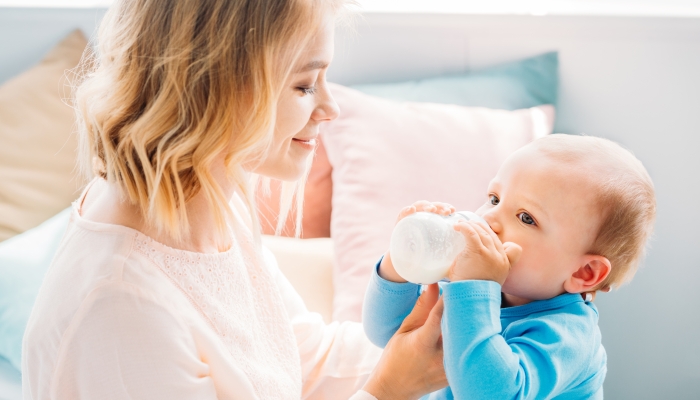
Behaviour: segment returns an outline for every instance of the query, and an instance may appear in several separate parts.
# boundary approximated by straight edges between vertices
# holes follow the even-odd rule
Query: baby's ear
[[[579,293],[591,291],[603,281],[607,278],[611,270],[611,263],[606,257],[598,255],[585,255],[581,260],[580,267],[564,282],[564,289],[570,293]]]

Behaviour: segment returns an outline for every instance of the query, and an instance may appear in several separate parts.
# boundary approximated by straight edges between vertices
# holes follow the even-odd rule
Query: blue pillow
[[[0,243],[0,356],[6,358],[16,369],[21,370],[21,347],[23,335],[33,306],[45,274],[62,239],[70,218],[70,207],[36,227]]]
[[[558,52],[551,52],[520,61],[509,63],[470,73],[457,74],[398,83],[372,84],[355,85],[350,87],[371,95],[401,101],[428,102],[511,110],[533,107],[544,104],[551,104],[556,106],[558,86]]]

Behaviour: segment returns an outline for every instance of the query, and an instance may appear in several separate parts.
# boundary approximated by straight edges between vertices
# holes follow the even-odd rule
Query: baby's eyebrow
[[[528,206],[525,208],[531,209],[535,208],[534,209],[538,214],[542,214],[546,217],[548,217],[548,215],[544,208],[540,206],[537,202],[530,198],[525,198],[525,204]]]

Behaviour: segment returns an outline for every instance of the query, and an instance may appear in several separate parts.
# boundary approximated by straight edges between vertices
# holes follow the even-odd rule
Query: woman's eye
[[[489,199],[490,203],[490,204],[494,205],[498,205],[500,201],[497,196],[493,195],[491,195]]]
[[[315,94],[317,89],[316,88],[315,86],[310,86],[312,87],[298,87],[297,89],[300,91],[305,95],[313,95]]]
[[[535,221],[534,220],[528,213],[523,212],[519,214],[518,215],[518,216],[521,221],[522,222],[529,225],[536,225]]]

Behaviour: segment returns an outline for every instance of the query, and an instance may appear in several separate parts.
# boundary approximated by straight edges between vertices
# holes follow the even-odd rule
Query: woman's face
[[[326,23],[312,39],[302,54],[285,85],[278,103],[273,143],[267,157],[254,171],[259,174],[281,180],[291,181],[299,179],[305,171],[306,161],[314,150],[318,141],[319,127],[321,123],[335,119],[339,113],[338,107],[331,94],[326,81],[326,72],[334,54],[334,23]]]

